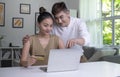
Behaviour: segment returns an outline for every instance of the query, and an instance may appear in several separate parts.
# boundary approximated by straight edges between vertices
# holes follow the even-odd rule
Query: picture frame
[[[20,14],[30,14],[31,10],[31,8],[30,4],[26,4],[22,3],[20,5]]]
[[[12,24],[13,28],[23,28],[23,18],[19,17],[13,17],[12,20]]]
[[[37,25],[37,19],[39,15],[39,12],[35,12],[35,34],[38,34],[39,30],[38,26]]]
[[[5,26],[5,3],[0,2],[0,27],[1,27]]]

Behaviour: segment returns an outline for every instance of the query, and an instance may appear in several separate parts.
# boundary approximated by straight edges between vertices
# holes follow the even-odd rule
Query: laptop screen
[[[54,49],[50,50],[49,58],[48,61],[47,72],[51,72],[64,71],[77,70],[79,66],[80,60],[82,53],[81,54],[80,50],[76,49]]]

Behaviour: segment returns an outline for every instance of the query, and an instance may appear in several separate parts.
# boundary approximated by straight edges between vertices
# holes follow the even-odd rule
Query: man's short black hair
[[[63,2],[58,2],[54,4],[52,8],[52,14],[55,15],[62,11],[68,11],[66,4]]]

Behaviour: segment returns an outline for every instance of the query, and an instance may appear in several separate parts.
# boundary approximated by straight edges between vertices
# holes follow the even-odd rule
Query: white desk
[[[118,77],[118,76],[120,77],[120,64],[118,64],[107,62],[90,62],[88,63],[81,63],[79,67],[79,70],[75,71],[60,72],[56,72],[48,73],[44,72],[39,69],[40,66],[33,66],[29,68],[17,67],[4,68],[0,68],[0,77]]]

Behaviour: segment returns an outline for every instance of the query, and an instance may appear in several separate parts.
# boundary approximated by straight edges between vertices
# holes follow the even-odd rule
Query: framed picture
[[[39,12],[35,12],[35,33],[36,35],[39,31],[39,29],[37,25],[37,19],[39,15]]]
[[[17,17],[13,17],[12,20],[12,24],[13,28],[23,28],[23,18]]]
[[[5,25],[5,3],[1,3],[0,1],[0,27],[6,26]]]
[[[23,14],[30,14],[31,10],[31,8],[30,4],[20,4],[20,13]]]

